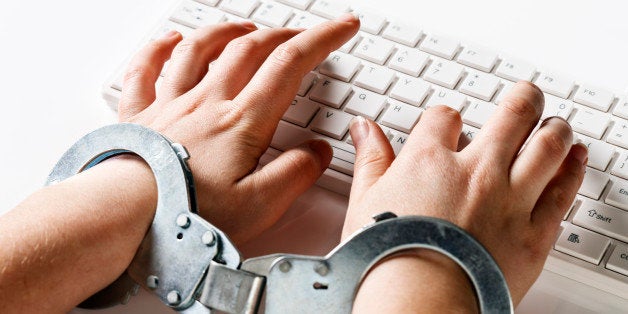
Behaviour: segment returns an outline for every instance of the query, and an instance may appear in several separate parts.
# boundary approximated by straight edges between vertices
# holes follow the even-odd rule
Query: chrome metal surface
[[[265,282],[264,277],[248,272],[240,270],[236,270],[223,265],[212,262],[209,268],[202,292],[198,300],[201,303],[213,310],[229,313],[256,313],[259,305]]]
[[[85,136],[68,150],[54,168],[48,178],[47,185],[59,182],[77,173],[94,166],[107,158],[120,154],[133,153],[144,159],[154,173],[158,190],[158,199],[156,212],[151,226],[126,273],[115,283],[122,282],[126,284],[105,288],[106,292],[96,297],[93,302],[84,303],[92,308],[114,305],[127,299],[131,290],[125,277],[130,276],[134,281],[151,290],[166,304],[171,304],[176,309],[181,310],[193,305],[196,291],[200,286],[211,260],[217,259],[234,268],[239,267],[241,259],[239,253],[223,233],[196,214],[193,179],[184,161],[190,157],[184,147],[170,141],[158,133],[142,126],[131,124],[116,124],[101,128]],[[201,239],[206,232],[211,232],[218,246],[208,246]],[[172,302],[174,297],[168,298],[171,291],[176,291],[179,295],[179,302]],[[180,215],[186,216],[185,227],[178,225]],[[152,276],[159,278],[158,283],[146,280]]]
[[[507,285],[501,271],[488,252],[475,240],[460,228],[446,221],[428,217],[407,216],[386,219],[366,227],[335,249],[325,257],[319,257],[292,255],[276,255],[247,260],[242,264],[242,269],[254,271],[261,275],[266,275],[267,283],[265,302],[266,313],[350,313],[355,295],[361,281],[369,269],[382,258],[399,251],[414,248],[423,248],[437,251],[449,257],[459,264],[469,277],[476,291],[481,313],[513,313],[513,307]]]

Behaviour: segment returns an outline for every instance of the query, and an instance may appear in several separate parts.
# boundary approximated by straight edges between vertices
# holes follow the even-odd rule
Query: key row
[[[416,55],[419,50],[451,61],[460,49],[456,62],[468,66],[480,71],[491,72],[496,63],[500,63],[494,73],[498,77],[512,81],[533,80],[537,73],[535,67],[521,60],[510,58],[505,58],[499,62],[498,55],[485,49],[469,46],[461,47],[459,42],[440,35],[427,35],[417,49],[413,48],[424,35],[420,29],[401,23],[391,22],[384,28],[386,20],[375,15],[363,13],[361,17],[371,34],[367,35],[365,31],[343,46],[340,51],[348,52],[359,42],[354,54],[366,60],[383,65],[392,53],[395,43],[411,47],[400,48],[398,53],[390,60],[409,60],[409,62],[396,62],[390,67],[407,74],[418,76],[424,65],[425,55]],[[254,21],[270,27],[279,27],[283,26],[308,28],[350,10],[349,6],[337,1],[319,1],[303,3],[288,3],[298,8],[311,6],[310,10],[313,14],[298,11],[291,7],[274,2],[260,2],[256,0],[226,0],[220,3],[219,8],[242,18],[250,18]],[[204,5],[216,5],[217,1],[195,1],[189,0],[183,2],[171,17],[173,21],[195,28],[200,26],[218,23],[228,19],[227,13]],[[608,111],[614,99],[613,93],[594,86],[582,85],[573,96],[574,101],[602,111]],[[535,83],[547,93],[568,99],[576,86],[573,80],[562,78],[550,73],[543,72],[538,74]],[[436,83],[452,89],[462,74],[460,68],[443,62],[438,62],[439,67],[428,70],[428,77]],[[499,79],[486,77],[483,72],[471,73],[479,79],[488,80],[484,89],[476,93],[475,88],[469,91],[472,96],[488,101],[493,94],[495,82]],[[623,100],[622,104],[617,106],[616,115],[628,118],[628,102]],[[382,28],[382,38],[369,35],[378,33]],[[378,21],[374,27],[372,21]]]
[[[465,96],[455,91],[439,88],[432,91],[429,84],[418,79],[398,81],[390,93],[391,98],[342,82],[325,77],[318,80],[318,76],[314,73],[310,73],[303,79],[298,95],[304,97],[310,90],[309,99],[298,98],[288,111],[286,116],[289,121],[305,128],[322,103],[337,109],[343,107],[346,112],[355,115],[361,115],[376,121],[388,103],[390,109],[381,117],[385,124],[404,132],[409,133],[421,112],[420,108],[414,108],[408,105],[421,106],[425,101],[425,108],[444,103],[461,112],[468,100]],[[590,148],[591,154],[589,161],[589,166],[602,171],[606,170],[616,151],[622,153],[621,158],[627,158],[624,150],[603,141],[580,134],[576,134],[577,138]],[[464,124],[480,129],[497,108],[494,104],[472,98],[462,116]],[[548,98],[544,116],[557,115],[567,119],[574,109],[574,105],[552,98]],[[599,128],[595,122],[592,126],[577,113],[571,121],[577,131]],[[627,138],[623,134],[612,131],[607,139],[613,144],[626,145],[615,141],[613,139]],[[611,171],[615,175],[626,177],[626,170],[617,166]],[[622,124],[616,122],[612,130],[624,129]],[[400,114],[399,118],[392,114],[391,108],[397,108]],[[336,138],[340,137],[344,134],[334,133]]]
[[[379,94],[388,93],[389,97],[418,107],[423,103],[432,90],[433,77],[427,74],[422,78],[418,78],[399,73],[387,68],[368,64],[363,66],[355,57],[339,52],[334,52],[317,68],[321,74],[341,79],[342,81],[326,78],[322,84],[318,84],[313,91],[313,99],[335,108],[340,108],[352,89],[352,85],[346,82],[352,79],[354,85]],[[551,95],[547,95],[545,108],[542,118],[546,118],[550,116],[559,116],[566,120],[570,118],[570,123],[575,131],[586,136],[599,140],[606,134],[606,142],[623,148],[628,149],[628,120],[617,117],[611,117],[607,114]],[[463,116],[465,123],[480,128],[496,108],[495,104],[476,98],[482,93],[486,93],[490,85],[490,93],[500,92],[494,101],[498,103],[513,85],[504,85],[499,89],[500,80],[488,82],[490,78],[485,78],[475,74],[468,74],[459,89],[460,92],[438,87],[434,88],[434,92],[425,107],[430,107],[436,104],[446,104],[461,112],[468,98],[470,104]],[[368,106],[361,114],[373,120],[378,116],[380,105],[374,108]],[[448,70],[440,71],[440,64],[433,63],[434,72],[445,72]],[[373,95],[371,98],[384,99]]]

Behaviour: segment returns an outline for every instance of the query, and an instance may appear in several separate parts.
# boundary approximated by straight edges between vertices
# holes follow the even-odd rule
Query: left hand
[[[322,141],[311,141],[287,151],[257,172],[258,160],[267,149],[279,120],[295,96],[303,76],[358,31],[359,21],[349,14],[336,20],[327,22],[309,30],[279,29],[257,30],[251,22],[223,23],[198,30],[189,37],[182,40],[180,34],[172,33],[152,42],[135,57],[126,73],[119,108],[119,121],[136,123],[149,127],[182,144],[188,149],[191,157],[189,162],[197,189],[199,212],[203,217],[224,231],[237,243],[245,242],[269,227],[284,213],[293,200],[313,184],[327,167],[331,159],[332,151],[328,144]],[[173,54],[162,85],[156,90],[155,84],[164,63]]]

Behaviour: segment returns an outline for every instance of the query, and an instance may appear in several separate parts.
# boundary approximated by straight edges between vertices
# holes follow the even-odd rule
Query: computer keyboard
[[[533,64],[468,43],[464,43],[439,34],[426,32],[419,27],[366,11],[360,10],[361,31],[303,79],[298,93],[280,122],[267,153],[261,162],[266,163],[283,151],[311,138],[324,138],[332,145],[334,156],[318,185],[348,196],[352,177],[355,151],[348,133],[349,123],[356,114],[377,121],[389,139],[395,152],[399,153],[412,129],[425,109],[438,104],[444,104],[460,111],[464,123],[463,134],[472,139],[517,80],[531,80],[545,92],[546,102],[543,117],[559,116],[569,121],[577,138],[589,147],[589,161],[583,184],[574,203],[562,222],[562,230],[545,265],[546,269],[624,298],[628,300],[628,99],[597,86],[575,81],[553,73],[537,69]],[[150,38],[156,38],[173,28],[186,36],[196,28],[226,21],[250,19],[260,28],[279,27],[308,28],[352,10],[347,3],[330,0],[184,0],[177,4]],[[104,97],[115,110],[120,97],[122,70],[104,87]]]

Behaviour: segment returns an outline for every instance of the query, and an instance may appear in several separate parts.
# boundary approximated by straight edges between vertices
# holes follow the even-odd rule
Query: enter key
[[[579,209],[573,219],[573,223],[583,227],[622,241],[628,242],[628,214],[624,211],[608,205],[602,204],[589,200],[584,199]]]

